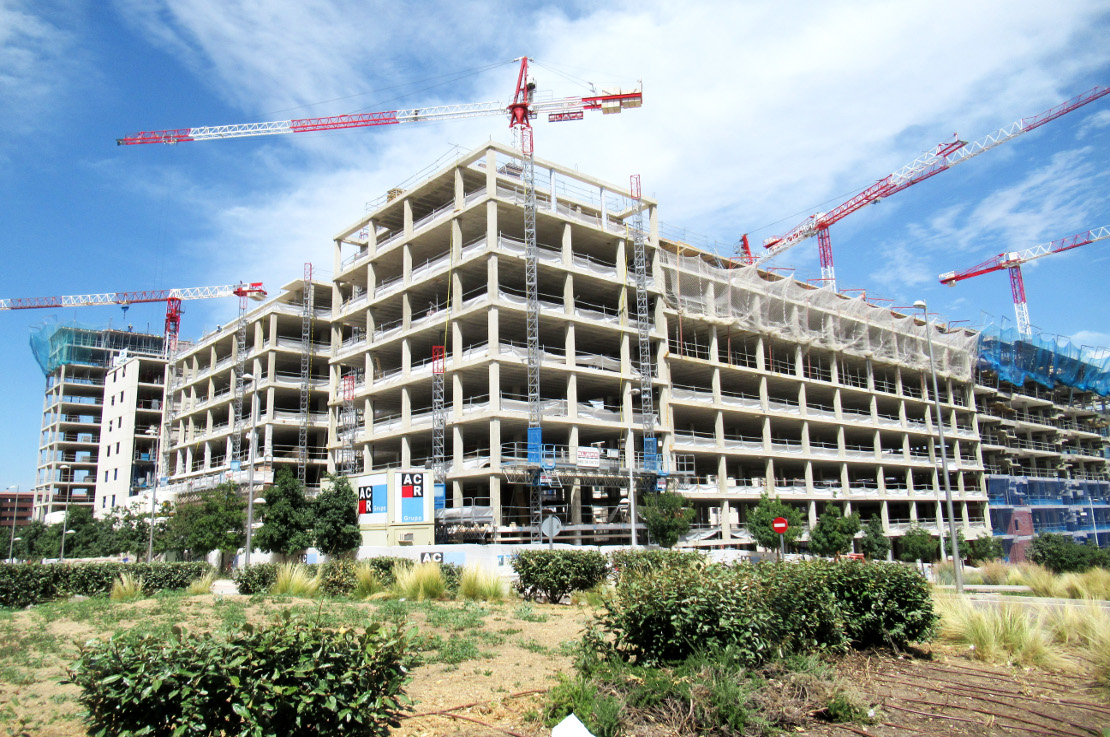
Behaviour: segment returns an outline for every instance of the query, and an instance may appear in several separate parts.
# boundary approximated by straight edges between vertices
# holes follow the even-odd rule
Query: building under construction
[[[942,517],[941,459],[930,390],[926,330],[932,330],[958,521],[969,539],[990,532],[973,381],[975,334],[927,327],[917,319],[743,265],[661,235],[656,206],[633,191],[548,162],[535,162],[536,306],[528,305],[525,200],[519,151],[489,143],[406,191],[397,191],[336,238],[333,293],[329,454],[335,467],[350,472],[436,466],[447,486],[444,530],[472,539],[505,542],[535,540],[537,515],[558,514],[564,521],[563,541],[618,543],[629,541],[628,487],[673,488],[691,499],[699,515],[690,545],[750,545],[745,516],[764,492],[798,507],[811,525],[828,502],[865,517],[878,514],[892,536],[914,524],[935,530]],[[542,442],[537,453],[530,419],[530,339],[537,339]]]
[[[112,506],[127,506],[139,485],[149,482],[153,469],[150,454],[157,440],[157,433],[140,438],[147,428],[160,426],[164,345],[162,336],[115,329],[102,329],[72,324],[47,323],[32,329],[30,342],[33,353],[46,378],[35,491],[34,518],[60,522],[68,505],[93,506],[99,514],[110,507],[96,501],[98,494],[104,501],[117,494]]]

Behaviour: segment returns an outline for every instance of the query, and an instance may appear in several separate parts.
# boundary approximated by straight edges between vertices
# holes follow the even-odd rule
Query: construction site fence
[[[1050,389],[1063,386],[1106,396],[1110,395],[1110,349],[1075,345],[1069,338],[1052,335],[1023,335],[1015,329],[1005,329],[995,326],[989,326],[980,332],[978,338],[978,352],[979,368],[995,372],[1001,380],[1020,387],[1028,380]]]

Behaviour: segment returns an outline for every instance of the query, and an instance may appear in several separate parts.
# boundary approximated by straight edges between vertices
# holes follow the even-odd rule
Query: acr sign
[[[772,530],[780,535],[785,533],[788,528],[788,523],[786,519],[781,517],[777,517],[772,522]]]

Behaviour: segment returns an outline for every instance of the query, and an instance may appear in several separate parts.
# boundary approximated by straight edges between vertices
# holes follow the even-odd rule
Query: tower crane
[[[955,286],[956,282],[980,275],[1005,269],[1009,272],[1018,330],[1021,335],[1027,337],[1031,336],[1031,327],[1021,266],[1027,262],[1110,238],[1110,227],[1104,226],[1098,228],[1040,245],[1018,252],[1007,252],[999,254],[976,266],[958,272],[954,271],[939,275],[940,283],[950,286]]]
[[[829,227],[852,213],[949,169],[1094,101],[1110,93],[1110,87],[1098,86],[1037,115],[1021,119],[970,144],[953,136],[952,140],[941,143],[905,166],[863,190],[831,210],[810,216],[786,234],[766,239],[764,243],[765,253],[754,258],[745,255],[742,249],[738,249],[741,261],[758,266],[813,236],[817,235],[822,282],[836,291],[836,283]]]
[[[172,144],[197,141],[405,124],[457,119],[509,115],[509,126],[519,132],[523,162],[522,178],[525,192],[524,221],[526,281],[527,368],[529,407],[528,438],[528,463],[531,468],[530,520],[533,542],[541,541],[540,527],[542,512],[542,439],[539,365],[541,354],[539,343],[538,253],[536,241],[536,202],[532,119],[546,113],[549,122],[582,120],[585,111],[600,110],[604,115],[642,106],[642,88],[602,90],[602,94],[549,100],[535,100],[536,86],[528,71],[530,59],[525,56],[515,60],[521,62],[512,102],[484,102],[279,121],[141,132],[117,140],[118,145],[161,143]],[[442,453],[444,424],[436,421],[434,428],[433,449]],[[445,469],[445,459],[433,458],[433,468]],[[441,369],[434,381],[443,381]],[[443,415],[433,407],[433,416]]]
[[[231,285],[93,294],[4,299],[0,299],[0,311],[13,310],[57,308],[88,306],[120,306],[126,309],[133,304],[163,302],[167,305],[165,323],[166,355],[172,355],[176,346],[181,318],[183,301],[233,296],[260,299],[266,295],[261,282],[241,283]]]

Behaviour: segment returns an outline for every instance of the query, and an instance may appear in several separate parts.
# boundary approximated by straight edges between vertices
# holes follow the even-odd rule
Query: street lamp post
[[[927,303],[923,300],[919,300],[914,303],[915,308],[922,310],[927,340],[933,392],[934,407],[939,435],[943,478],[946,497],[950,542],[952,552],[956,590],[959,595],[963,592],[963,582],[961,561],[956,532],[952,494],[947,461],[947,449],[939,396],[936,368],[931,337],[931,329],[928,319]],[[943,530],[940,535],[943,539]]]
[[[68,509],[71,493],[71,489],[66,488],[66,495],[63,520],[63,528],[61,545],[60,550],[60,560],[65,561],[65,547],[66,537],[68,533]],[[65,482],[65,476],[71,468],[68,464],[62,464],[60,468],[62,475],[61,481]]]
[[[252,544],[253,514],[254,490],[253,492],[255,453],[255,441],[257,418],[257,396],[252,396],[251,405],[251,421],[249,439],[248,462],[247,517],[246,526],[246,537],[244,559],[244,565],[249,567]],[[242,377],[245,383],[254,386],[254,375],[245,372]]]
[[[10,539],[8,560],[12,560],[12,552],[14,548],[14,541],[16,540],[15,533],[16,524],[18,520],[18,505],[19,501],[18,497],[19,485],[15,485],[7,488],[6,491],[14,490],[16,493],[16,497],[13,501],[13,517],[11,523],[11,532]]]

